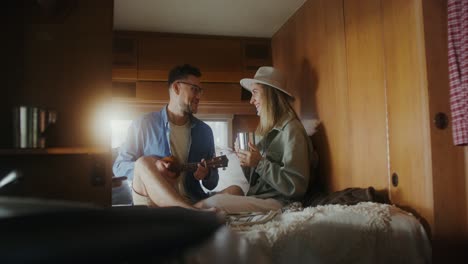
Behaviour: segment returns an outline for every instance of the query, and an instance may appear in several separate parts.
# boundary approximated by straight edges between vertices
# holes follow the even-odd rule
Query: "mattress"
[[[349,206],[343,205],[331,205],[302,208],[294,208],[286,210],[265,223],[252,225],[233,225],[232,229],[236,231],[251,244],[262,249],[274,263],[431,263],[431,246],[423,226],[413,215],[392,205],[368,202],[363,202],[356,205]]]

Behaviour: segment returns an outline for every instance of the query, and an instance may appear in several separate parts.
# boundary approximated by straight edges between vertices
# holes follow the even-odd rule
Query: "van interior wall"
[[[330,191],[334,191],[349,187],[363,187],[372,186],[378,189],[388,189],[387,153],[385,111],[385,94],[383,76],[382,39],[369,37],[361,41],[369,41],[364,52],[359,49],[360,36],[345,35],[345,25],[350,24],[347,31],[357,33],[361,30],[366,30],[362,34],[376,34],[378,29],[374,21],[359,21],[358,14],[351,13],[349,16],[343,17],[344,8],[343,1],[308,1],[298,11],[273,37],[272,44],[274,65],[287,72],[289,86],[294,88],[298,99],[295,103],[295,107],[302,119],[316,116],[322,121],[313,140],[320,156],[320,171]],[[372,13],[375,5],[367,5],[365,10]],[[365,28],[358,28],[368,22]],[[360,8],[355,6],[352,11]]]
[[[392,202],[411,211],[429,225],[434,238],[453,238],[461,235],[466,236],[468,230],[467,201],[464,148],[452,146],[451,129],[435,130],[432,120],[433,114],[439,111],[445,112],[450,116],[448,101],[448,78],[445,66],[447,61],[446,44],[446,1],[399,0],[393,1],[371,0],[357,1],[317,0],[306,2],[272,38],[273,64],[287,73],[289,86],[294,88],[298,98],[294,106],[303,119],[315,116],[321,120],[321,124],[313,140],[320,156],[320,173],[330,192],[349,187],[372,187],[389,192]]]

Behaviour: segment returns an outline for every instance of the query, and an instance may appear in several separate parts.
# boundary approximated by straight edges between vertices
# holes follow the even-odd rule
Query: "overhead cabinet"
[[[258,67],[272,64],[270,39],[212,36],[207,36],[172,34],[141,32],[132,32],[118,31],[114,33],[113,54],[113,81],[167,81],[168,72],[176,65],[189,64],[200,68],[202,75],[202,82],[227,83],[239,83],[240,79],[253,76]]]
[[[120,36],[118,35],[113,37],[113,46],[112,77],[113,79],[126,80],[137,80],[137,60],[138,56],[137,51],[138,43],[136,38],[131,36]]]
[[[202,80],[206,82],[238,82],[243,75],[242,68],[242,56],[241,41],[237,39],[195,38],[197,37],[142,37],[139,42],[138,80],[167,80],[167,75],[169,70],[176,65],[189,64],[196,66],[203,72]]]

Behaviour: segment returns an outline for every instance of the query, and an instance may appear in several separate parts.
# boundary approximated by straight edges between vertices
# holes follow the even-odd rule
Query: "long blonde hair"
[[[263,104],[262,104],[260,112],[260,122],[257,128],[257,134],[264,136],[276,126],[279,122],[284,120],[286,117],[290,116],[298,118],[296,113],[292,107],[290,103],[291,99],[289,96],[273,87],[263,84],[259,84],[263,87],[262,100]]]

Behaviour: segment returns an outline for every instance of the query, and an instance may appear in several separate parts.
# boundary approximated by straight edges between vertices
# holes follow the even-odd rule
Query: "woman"
[[[290,202],[302,199],[311,180],[310,173],[310,168],[313,161],[313,147],[307,134],[290,103],[294,98],[286,88],[286,81],[280,71],[272,67],[260,67],[253,79],[242,79],[239,84],[252,93],[250,103],[256,107],[260,120],[256,133],[263,138],[256,146],[249,142],[249,150],[239,150],[236,146],[236,152],[245,175],[249,181],[250,187],[246,196],[235,196],[228,194],[217,194],[203,201],[200,206],[205,207],[215,207],[230,213],[250,211],[263,211],[276,210]],[[236,194],[242,195],[242,191]],[[231,190],[236,188],[231,186]]]

